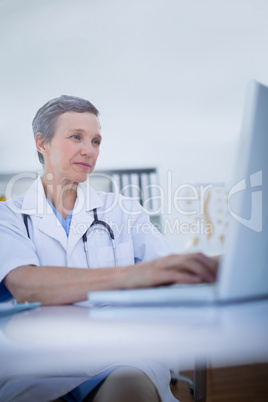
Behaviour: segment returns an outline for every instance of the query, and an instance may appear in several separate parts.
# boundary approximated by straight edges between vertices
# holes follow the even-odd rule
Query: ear
[[[43,156],[46,155],[46,145],[43,138],[43,134],[40,132],[38,132],[35,137],[36,149],[37,147],[38,152],[42,154]]]

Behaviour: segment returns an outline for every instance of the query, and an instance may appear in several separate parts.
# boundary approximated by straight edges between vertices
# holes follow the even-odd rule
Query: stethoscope
[[[92,267],[91,266],[88,252],[87,241],[87,234],[88,230],[92,228],[93,226],[100,225],[102,226],[102,228],[98,227],[99,230],[102,230],[109,233],[112,245],[114,258],[114,265],[117,266],[118,264],[116,251],[116,247],[114,237],[114,233],[112,229],[109,224],[104,221],[98,219],[97,210],[95,209],[97,208],[93,209],[94,219],[90,226],[87,230],[83,235],[82,238],[84,245],[84,249],[86,257],[87,263],[88,268]]]
[[[102,228],[98,227],[99,230],[102,230],[109,233],[112,245],[114,258],[114,265],[117,266],[118,264],[117,256],[116,251],[116,247],[114,237],[114,233],[112,229],[109,224],[103,221],[98,219],[97,210],[95,209],[97,208],[93,209],[94,219],[90,226],[84,234],[83,233],[82,239],[83,241],[87,264],[88,268],[92,268],[91,267],[88,251],[87,242],[87,233],[90,228],[97,225],[102,226]],[[22,214],[28,237],[30,238],[29,230],[28,225],[28,215],[24,214]]]

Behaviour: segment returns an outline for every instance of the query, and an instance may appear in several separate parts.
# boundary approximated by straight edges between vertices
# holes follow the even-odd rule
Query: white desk
[[[153,358],[165,362],[169,362],[181,369],[192,368],[193,360],[205,356],[216,366],[223,366],[237,364],[246,364],[268,361],[268,301],[255,302],[222,307],[213,307],[191,308],[187,307],[153,308],[118,308],[92,309],[74,306],[43,307],[36,310],[17,314],[0,319],[0,354],[1,358],[0,375],[5,377],[17,375],[83,375],[85,368],[98,367],[121,358],[138,359]]]

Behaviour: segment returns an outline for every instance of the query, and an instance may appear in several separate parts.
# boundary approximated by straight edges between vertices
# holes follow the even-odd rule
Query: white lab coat
[[[19,266],[32,264],[39,266],[46,265],[88,268],[82,236],[88,229],[88,254],[91,268],[114,266],[114,255],[111,240],[107,231],[89,228],[94,219],[92,209],[97,208],[98,218],[108,223],[114,232],[118,265],[128,265],[154,259],[175,252],[163,236],[152,226],[147,215],[139,204],[131,199],[110,193],[97,192],[90,187],[88,182],[81,183],[78,187],[77,199],[74,207],[70,231],[68,238],[46,199],[40,176],[32,185],[24,196],[0,204],[0,242],[1,246],[0,257],[1,262],[0,271],[0,282],[12,270]],[[90,377],[80,378],[56,378],[51,387],[52,381],[40,380],[38,384],[34,382],[30,388],[27,383],[25,401],[32,400],[28,390],[32,388],[32,395],[36,400],[45,401],[54,399],[67,392]],[[169,369],[158,365],[151,367],[145,365],[141,369],[148,375],[155,384],[163,401],[167,402],[176,400],[172,395],[168,387]],[[21,387],[19,401],[23,401],[23,381],[16,379],[17,384],[5,383],[0,392],[0,400],[17,400],[8,398],[8,390],[14,390]],[[27,214],[30,239],[28,238],[26,228],[23,221],[22,213]]]

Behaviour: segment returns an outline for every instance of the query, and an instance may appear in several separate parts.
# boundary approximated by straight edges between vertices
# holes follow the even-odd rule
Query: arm
[[[113,289],[113,284],[120,275],[119,269],[107,268],[90,270],[84,269],[53,266],[39,266],[25,265],[17,268],[9,272],[6,276],[3,281],[5,285],[14,297],[19,303],[27,301],[30,302],[38,301],[45,305],[69,304],[87,299],[87,293],[89,290],[104,289]]]
[[[91,290],[126,289],[145,287],[151,287],[176,283],[184,283],[213,282],[216,278],[218,262],[200,253],[195,254],[177,255],[172,255],[149,262],[142,263],[134,266],[94,269],[85,269],[47,266],[30,266],[32,265],[21,266],[9,272],[5,277],[4,282],[6,286],[17,300],[19,302],[29,301],[28,302],[38,301],[45,305],[68,304],[73,303],[87,299],[87,292]]]

